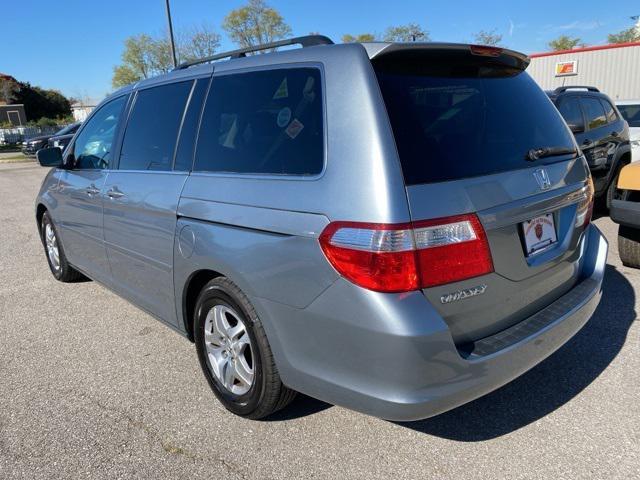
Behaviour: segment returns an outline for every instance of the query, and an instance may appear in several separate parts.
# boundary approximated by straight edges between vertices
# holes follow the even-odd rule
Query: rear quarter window
[[[606,114],[603,106],[597,98],[582,97],[581,100],[587,121],[588,129],[595,129],[607,124]]]
[[[204,110],[199,133],[194,167],[195,171],[254,174],[297,175],[313,175],[322,172],[324,162],[323,103],[320,71],[316,68],[284,68],[279,69],[222,75],[213,78]]]

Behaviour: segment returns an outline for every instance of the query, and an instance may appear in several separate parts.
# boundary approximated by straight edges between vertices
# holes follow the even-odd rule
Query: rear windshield
[[[628,123],[630,127],[640,127],[640,104],[635,105],[618,105],[618,108],[623,117]]]
[[[405,62],[401,67],[395,62],[374,65],[393,130],[406,184],[410,185],[444,181],[489,174],[567,160],[571,155],[542,158],[533,163],[525,159],[528,150],[549,147],[574,148],[574,140],[560,115],[545,94],[525,72],[478,67],[463,68],[424,65],[424,61],[415,63],[409,68]]]

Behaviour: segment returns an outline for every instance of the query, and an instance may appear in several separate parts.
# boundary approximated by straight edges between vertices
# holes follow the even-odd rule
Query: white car
[[[616,105],[622,115],[629,125],[630,140],[632,151],[632,161],[640,161],[640,99],[635,100],[620,100],[616,101]]]

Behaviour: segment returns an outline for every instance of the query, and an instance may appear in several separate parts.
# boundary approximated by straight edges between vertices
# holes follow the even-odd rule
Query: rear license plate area
[[[554,217],[552,213],[547,213],[523,222],[521,224],[523,234],[525,253],[527,257],[534,255],[557,243],[557,235],[555,225]]]

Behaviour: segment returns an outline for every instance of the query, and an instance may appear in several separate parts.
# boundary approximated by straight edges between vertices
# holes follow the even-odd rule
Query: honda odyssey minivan
[[[334,45],[327,37],[309,36],[226,53],[182,65],[165,76],[145,80],[115,92],[91,113],[63,154],[59,149],[41,150],[37,159],[50,168],[36,201],[36,216],[50,269],[58,280],[68,282],[85,276],[99,282],[194,342],[202,369],[214,393],[228,410],[251,419],[262,418],[287,405],[297,392],[386,419],[411,420],[433,416],[488,393],[527,371],[563,345],[586,323],[599,302],[608,246],[591,219],[593,192],[588,166],[558,111],[526,72],[529,59],[518,52],[492,47],[438,43],[379,43]],[[273,52],[276,47],[295,44],[303,47]],[[264,55],[246,55],[257,50],[270,50]]]

